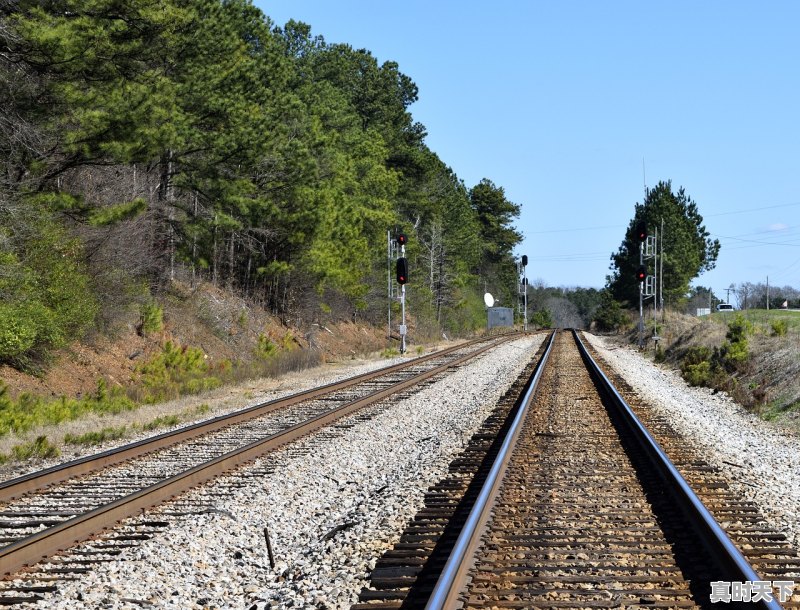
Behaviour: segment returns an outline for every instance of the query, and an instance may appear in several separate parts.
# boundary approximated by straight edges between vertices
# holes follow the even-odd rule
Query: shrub
[[[534,326],[540,328],[549,328],[553,326],[552,316],[549,310],[541,309],[533,313],[530,318],[530,323]]]
[[[12,448],[12,455],[17,460],[23,460],[33,458],[45,458],[58,457],[60,453],[59,449],[48,440],[46,436],[38,436],[34,442],[17,445]]]
[[[788,331],[788,321],[785,319],[773,319],[771,322],[771,328],[773,336],[785,336]]]
[[[47,213],[32,207],[27,218],[7,218],[0,210],[0,227],[8,226],[13,229],[16,223],[25,223],[25,230],[15,234],[0,228],[0,293],[3,297],[0,307],[0,360],[20,368],[28,368],[32,361],[45,359],[49,351],[60,347],[81,334],[94,321],[98,307],[82,262],[83,254],[80,242],[70,238],[60,226],[50,219]]]
[[[117,413],[136,408],[135,404],[125,396],[120,388],[108,390],[105,381],[100,379],[95,393],[79,399],[68,398],[64,396],[52,400],[48,400],[25,393],[13,401],[7,394],[7,388],[0,383],[0,437],[10,432],[23,433],[38,425],[56,425],[64,421],[76,419],[88,413]]]
[[[178,347],[168,340],[162,348],[162,352],[149,361],[136,368],[141,375],[143,390],[139,392],[141,401],[151,403],[174,398],[187,393],[196,393],[218,387],[221,383],[220,379],[210,374],[209,367],[204,353],[200,349],[186,346]],[[219,367],[223,372],[231,367],[229,362],[222,362]],[[133,394],[138,393],[132,389]]]
[[[255,352],[257,357],[263,359],[268,359],[275,355],[277,348],[276,344],[265,334],[261,333],[258,338],[257,347],[256,345]]]
[[[159,332],[163,329],[163,310],[156,302],[149,302],[141,306],[141,319],[140,326],[142,335]]]
[[[683,358],[681,364],[681,370],[684,378],[691,386],[707,386],[711,385],[713,369],[711,360],[712,358],[712,352],[708,347],[702,346],[697,346],[689,349]]]

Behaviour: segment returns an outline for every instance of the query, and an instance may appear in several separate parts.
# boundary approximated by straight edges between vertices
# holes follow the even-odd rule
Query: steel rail
[[[0,574],[8,576],[92,536],[124,519],[172,498],[189,489],[214,478],[242,464],[285,445],[381,400],[478,356],[496,346],[498,342],[493,342],[481,348],[386,388],[379,390],[275,434],[230,452],[178,474],[137,492],[133,493],[47,529],[0,549]]]
[[[426,610],[436,610],[456,607],[459,593],[468,571],[494,503],[513,450],[536,392],[540,378],[553,346],[556,330],[550,334],[546,349],[537,365],[520,406],[508,430],[483,486],[458,537],[451,553],[426,605]]]
[[[17,477],[0,483],[0,504],[23,495],[72,478],[90,473],[218,430],[224,427],[244,422],[304,401],[311,400],[442,356],[486,340],[480,339],[461,344],[423,356],[287,396],[258,404],[235,412],[213,418],[102,452],[80,458],[39,471]],[[512,335],[502,337],[501,341],[509,339]]]
[[[657,442],[648,431],[587,350],[577,331],[573,331],[574,338],[584,361],[592,376],[600,387],[608,400],[608,404],[614,409],[663,480],[669,492],[679,505],[713,558],[718,562],[721,573],[720,579],[725,581],[754,582],[761,580],[756,572],[695,493]],[[758,602],[753,602],[754,607],[780,610],[782,606],[775,600],[767,601],[763,599]]]

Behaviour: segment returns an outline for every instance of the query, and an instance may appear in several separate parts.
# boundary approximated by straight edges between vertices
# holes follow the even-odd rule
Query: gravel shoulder
[[[689,386],[677,372],[654,365],[634,349],[619,346],[602,337],[584,333],[589,342],[600,354],[639,394],[658,413],[667,419],[675,429],[696,448],[701,456],[725,474],[733,489],[744,498],[757,504],[769,524],[786,535],[796,548],[800,548],[800,438],[791,431],[760,419],[737,404],[725,393]]]
[[[137,607],[226,609],[305,608],[347,608],[355,601],[378,557],[398,540],[404,528],[423,504],[426,489],[447,473],[448,466],[537,350],[545,335],[518,339],[497,348],[416,393],[386,401],[370,409],[370,417],[354,416],[331,430],[294,444],[216,483],[214,491],[204,486],[178,499],[183,506],[194,496],[201,502],[212,498],[216,510],[179,519],[170,529],[130,551],[128,559],[102,564],[47,598],[48,609],[133,608]],[[273,570],[268,563],[264,532],[267,528],[277,563]],[[159,511],[171,511],[170,503],[141,519],[158,519]],[[247,471],[268,474],[247,478]],[[217,492],[228,484],[231,493]],[[129,520],[128,527],[136,527],[137,520]],[[251,484],[241,486],[242,476]]]

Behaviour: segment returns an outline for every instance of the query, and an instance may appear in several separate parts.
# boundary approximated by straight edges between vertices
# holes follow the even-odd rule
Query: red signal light
[[[647,271],[645,266],[639,266],[636,273],[636,277],[638,282],[644,282],[647,276]]]
[[[635,232],[636,238],[639,242],[644,242],[647,238],[648,233],[647,232],[647,227],[645,221],[639,221],[636,226]]]
[[[404,233],[400,233],[399,235],[398,233],[396,240],[398,245],[404,246],[407,242],[407,237]]]
[[[396,277],[398,284],[403,285],[407,283],[408,279],[408,258],[402,257],[397,259],[396,266]]]

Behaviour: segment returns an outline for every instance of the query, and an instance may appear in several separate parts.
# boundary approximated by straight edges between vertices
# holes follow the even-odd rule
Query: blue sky
[[[610,256],[619,246],[635,205],[643,199],[643,185],[671,179],[675,189],[682,185],[698,205],[708,231],[723,244],[715,270],[701,275],[695,283],[713,288],[719,297],[729,285],[748,281],[800,287],[800,77],[800,2],[620,2],[495,0],[491,3],[466,0],[258,0],[254,2],[279,26],[291,18],[308,23],[316,36],[370,50],[380,62],[392,60],[419,86],[419,101],[410,108],[414,118],[428,128],[427,144],[470,187],[486,177],[505,189],[508,198],[523,207],[517,228],[526,236],[517,253],[529,255],[528,275],[552,286],[603,286]]]

